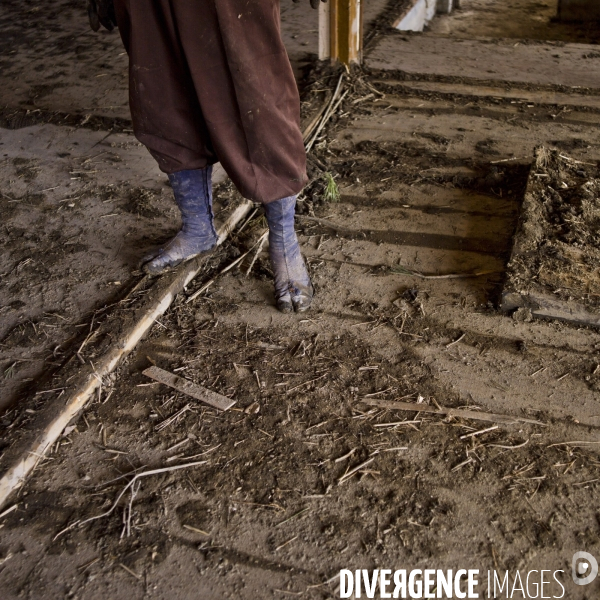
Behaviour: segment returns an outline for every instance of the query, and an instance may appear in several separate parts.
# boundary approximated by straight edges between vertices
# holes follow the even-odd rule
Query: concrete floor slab
[[[537,85],[600,89],[600,70],[592,67],[599,58],[594,58],[595,46],[584,44],[565,44],[557,45],[550,43],[522,44],[506,40],[461,39],[420,35],[404,35],[399,34],[382,37],[366,56],[365,63],[371,69],[395,70],[407,73],[462,78],[483,81],[487,80],[523,83]]]

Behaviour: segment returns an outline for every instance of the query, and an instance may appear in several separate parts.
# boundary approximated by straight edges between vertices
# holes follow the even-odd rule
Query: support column
[[[338,61],[348,65],[352,63],[362,63],[363,22],[362,15],[362,0],[328,0],[328,3],[322,3],[319,9],[319,59],[324,60],[329,58],[333,61]]]

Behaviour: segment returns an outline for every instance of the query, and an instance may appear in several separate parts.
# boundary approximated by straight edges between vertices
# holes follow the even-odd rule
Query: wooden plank
[[[396,401],[391,401],[372,399],[365,399],[360,401],[367,405],[394,410],[424,412],[441,416],[448,416],[504,424],[525,423],[537,425],[546,425],[543,422],[527,418],[484,412],[462,409],[458,409],[443,407],[439,409],[433,407],[425,404],[419,404]]]
[[[321,2],[319,6],[318,23],[318,56],[319,60],[325,60],[331,58],[331,15],[331,2]]]
[[[362,63],[363,33],[363,0],[349,0],[348,5],[348,46],[347,50],[348,54],[348,63]]]
[[[208,389],[160,368],[153,366],[143,371],[143,374],[152,379],[208,404],[220,410],[225,411],[235,405],[236,401]]]
[[[339,46],[338,39],[339,33],[338,29],[339,17],[339,4],[340,0],[329,0],[329,39],[330,45],[329,56],[332,62],[339,60]]]
[[[600,314],[590,311],[583,305],[572,302],[567,303],[561,301],[555,297],[548,295],[534,292],[528,293],[520,293],[512,291],[504,291],[502,295],[501,309],[507,312],[520,308],[529,308],[533,317],[555,319],[585,325],[600,327]]]
[[[327,7],[319,10],[319,55],[320,59],[329,58],[333,61],[339,61],[346,65],[362,62],[363,34],[363,0],[328,0]],[[330,46],[327,51],[327,42]]]

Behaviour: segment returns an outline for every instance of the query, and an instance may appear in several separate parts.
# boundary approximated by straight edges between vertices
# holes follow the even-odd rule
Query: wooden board
[[[504,424],[525,423],[536,425],[546,425],[542,421],[508,415],[484,412],[462,409],[457,409],[446,407],[435,408],[426,404],[421,404],[373,399],[364,399],[360,401],[368,405],[392,410],[424,412],[441,416],[470,419]]]
[[[235,405],[236,401],[201,386],[158,367],[153,366],[143,371],[143,374],[150,378],[185,394],[208,404],[220,410],[225,411]]]
[[[550,295],[533,292],[529,293],[525,292],[520,293],[508,290],[506,288],[502,295],[502,301],[501,308],[505,311],[511,311],[520,308],[528,308],[531,312],[532,316],[542,318],[548,318],[572,322],[579,324],[600,327],[600,313],[592,312],[582,305],[577,303],[572,303],[562,302]]]
[[[320,60],[330,59],[347,65],[362,62],[363,38],[363,0],[330,0],[325,3],[320,3],[319,12],[319,41],[318,52]]]

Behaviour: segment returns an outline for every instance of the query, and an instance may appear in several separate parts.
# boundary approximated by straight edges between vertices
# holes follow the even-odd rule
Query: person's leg
[[[175,18],[192,80],[213,145],[221,163],[236,186],[245,197],[263,203],[269,224],[270,257],[274,274],[276,303],[281,311],[306,310],[311,303],[313,291],[301,254],[294,228],[295,197],[306,182],[306,158],[300,126],[300,107],[298,90],[280,32],[279,0],[217,0],[202,3],[202,19],[198,17],[199,5],[185,0],[173,0]]]
[[[212,166],[217,160],[181,47],[169,0],[156,0],[150,3],[140,0],[114,0],[119,30],[130,59],[130,104],[134,133],[156,159],[161,170],[168,174],[176,202],[181,212],[182,229],[166,246],[142,259],[144,270],[150,274],[160,274],[183,261],[213,248],[217,240],[213,223],[211,178]]]
[[[279,0],[203,0],[196,2],[185,0],[114,0],[119,29],[130,58],[130,104],[135,135],[149,150],[165,173],[202,168],[219,160],[243,197],[264,203],[299,193],[306,181],[306,159],[300,125],[299,95],[291,66],[281,38],[279,23]]]
[[[115,9],[120,33],[129,56],[129,98],[134,134],[147,147],[162,171],[168,174],[184,170],[202,169],[218,161],[197,96],[185,55],[182,50],[180,36],[173,12],[173,0],[115,0]],[[203,0],[189,4],[205,6],[215,0]],[[202,18],[200,9],[195,21]]]
[[[162,273],[186,260],[212,249],[216,245],[218,237],[215,230],[213,222],[211,181],[212,165],[202,169],[178,171],[169,175],[169,179],[171,184],[176,202],[181,212],[182,226],[178,234],[164,247],[146,257],[143,261],[143,268],[146,273],[154,275]]]
[[[276,306],[281,312],[288,313],[293,311],[302,312],[310,307],[314,291],[302,257],[294,225],[294,217],[296,201],[296,196],[290,196],[264,205],[265,213],[269,227],[269,252],[274,275]]]
[[[299,94],[279,30],[279,0],[205,0],[198,2],[183,0],[156,0],[150,4],[142,0],[115,0],[119,25],[130,59],[130,94],[135,133],[157,160],[161,169],[168,173],[203,168],[219,159],[239,191],[247,198],[264,203],[279,202],[298,193],[306,181],[306,160],[299,120]],[[297,310],[304,310],[312,293],[308,277],[300,274],[297,257],[304,268],[295,235],[279,235],[276,223],[273,247],[279,247],[287,258],[279,261],[280,251],[271,254],[278,299],[285,285],[299,291],[289,296]],[[293,209],[287,203],[284,221],[293,227]],[[173,256],[175,262],[180,258],[180,246],[177,242]]]

